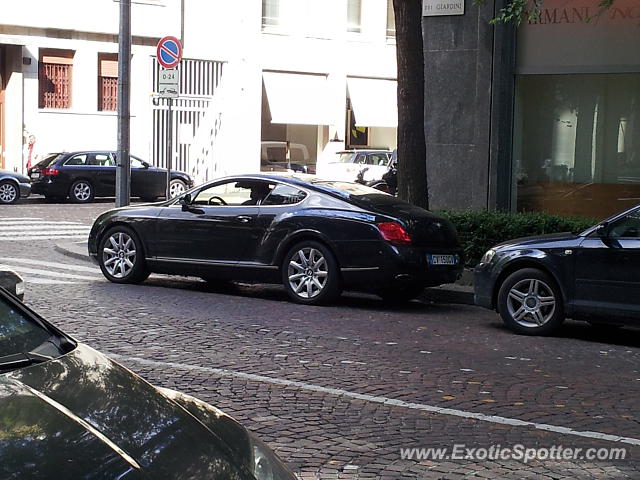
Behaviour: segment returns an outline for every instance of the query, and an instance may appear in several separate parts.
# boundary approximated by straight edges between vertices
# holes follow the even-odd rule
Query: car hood
[[[214,420],[205,426],[187,411],[141,378],[87,346],[80,345],[74,351],[57,359],[11,372],[0,376],[0,479],[72,478],[93,479],[103,478],[136,479],[246,479],[252,477],[242,465],[250,454],[240,461],[241,453],[248,443],[248,433],[234,421],[237,428],[229,429],[229,418],[220,413],[220,432]]]
[[[498,244],[493,248],[500,249],[505,249],[517,247],[536,248],[547,248],[555,246],[553,245],[564,246],[568,242],[574,242],[580,237],[577,234],[568,232],[560,232],[562,233],[557,233],[528,237],[517,238]]]

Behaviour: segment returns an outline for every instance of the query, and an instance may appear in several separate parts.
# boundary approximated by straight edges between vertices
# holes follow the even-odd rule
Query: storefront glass
[[[640,74],[603,74],[599,75],[520,75],[517,80],[516,118],[514,142],[514,177],[517,187],[517,207],[519,211],[543,211],[565,215],[577,215],[603,217],[627,207],[640,203]]]

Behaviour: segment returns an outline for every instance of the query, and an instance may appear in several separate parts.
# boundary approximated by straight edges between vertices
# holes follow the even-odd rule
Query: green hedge
[[[490,211],[455,211],[448,210],[435,212],[451,220],[455,227],[464,249],[466,266],[473,267],[479,262],[483,254],[492,246],[510,239],[559,232],[580,232],[595,224],[597,220],[579,217],[565,217],[543,213],[509,213]]]

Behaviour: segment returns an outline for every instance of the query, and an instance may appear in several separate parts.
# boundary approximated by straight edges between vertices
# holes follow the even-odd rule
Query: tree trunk
[[[426,209],[429,205],[427,182],[425,137],[424,130],[424,65],[422,31],[422,0],[393,0],[396,26],[397,71],[398,83],[398,131],[397,135],[398,179],[398,197]]]

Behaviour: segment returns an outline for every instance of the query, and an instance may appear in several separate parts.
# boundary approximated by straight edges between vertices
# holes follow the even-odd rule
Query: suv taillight
[[[59,170],[54,168],[46,168],[42,170],[41,173],[44,176],[55,176],[59,174]]]
[[[404,228],[404,227],[397,222],[382,222],[377,224],[377,226],[384,240],[385,240],[393,245],[399,246],[402,245],[407,245],[411,243],[411,237]]]

